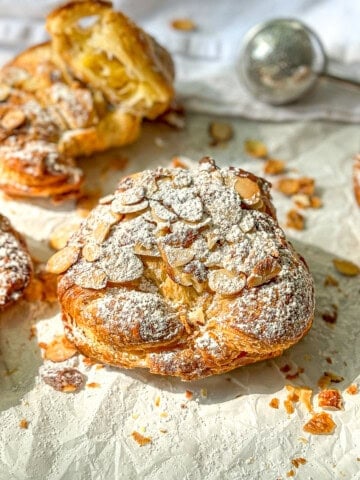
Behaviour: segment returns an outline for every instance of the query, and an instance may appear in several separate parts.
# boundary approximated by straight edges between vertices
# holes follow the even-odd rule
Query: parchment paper
[[[236,131],[234,139],[225,147],[210,147],[207,129],[210,116],[193,116],[189,117],[187,130],[179,133],[160,125],[146,125],[141,140],[129,148],[82,162],[88,174],[88,184],[94,190],[101,184],[104,195],[113,190],[117,180],[124,172],[111,170],[106,173],[106,166],[113,158],[128,157],[126,173],[161,164],[165,166],[172,155],[182,154],[195,159],[210,153],[221,165],[234,164],[260,174],[263,162],[247,158],[243,151],[244,138],[263,139],[273,156],[287,161],[288,167],[315,178],[324,205],[323,209],[306,211],[307,225],[303,232],[288,231],[298,249],[305,257],[315,278],[317,303],[317,312],[313,328],[303,341],[277,359],[238,369],[230,373],[187,384],[174,378],[153,376],[142,370],[127,371],[110,368],[85,367],[80,355],[64,363],[78,367],[87,377],[87,382],[97,382],[100,388],[86,388],[76,394],[61,393],[44,384],[39,374],[44,367],[38,341],[49,342],[62,328],[58,309],[44,304],[29,304],[24,301],[2,314],[0,334],[0,479],[63,480],[125,480],[284,479],[292,468],[297,479],[360,479],[360,394],[351,396],[343,391],[353,382],[360,385],[360,294],[360,279],[340,277],[334,270],[332,260],[336,255],[360,263],[360,210],[353,200],[351,178],[351,158],[359,149],[358,126],[320,123],[275,125],[230,119]],[[343,393],[344,411],[331,413],[337,426],[334,435],[314,437],[301,429],[310,416],[302,404],[295,404],[295,412],[288,416],[282,403],[286,396],[285,384],[306,385],[318,392],[317,381],[325,370],[344,376],[344,381],[336,385]],[[1,199],[0,209],[27,238],[32,253],[43,261],[51,254],[47,244],[49,233],[57,224],[76,215],[72,202],[55,207],[45,202],[17,202]],[[330,304],[338,304],[338,322],[332,326],[322,321],[321,314]],[[292,202],[274,191],[274,199],[281,222]],[[300,366],[305,372],[291,382],[279,368],[288,363],[294,372]],[[133,430],[151,438],[153,443],[140,447],[131,437]],[[323,287],[324,278],[330,274],[339,280],[339,287]],[[300,457],[306,458],[306,464],[293,468],[291,460]],[[38,337],[29,340],[30,325],[37,324]],[[274,396],[280,399],[279,410],[270,408],[269,403]],[[21,429],[18,424],[24,417],[29,423],[28,429]],[[185,390],[193,391],[193,399],[186,399]]]

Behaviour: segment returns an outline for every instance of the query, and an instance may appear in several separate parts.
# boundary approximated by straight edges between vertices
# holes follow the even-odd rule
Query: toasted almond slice
[[[107,205],[111,203],[115,199],[115,195],[111,194],[109,194],[99,199],[99,204],[102,205]]]
[[[190,186],[192,183],[192,178],[190,174],[186,169],[186,171],[182,170],[180,170],[174,175],[173,182],[174,187],[179,188],[184,188]]]
[[[122,202],[122,198],[118,196],[113,200],[113,201],[111,205],[111,209],[114,213],[123,214],[134,213],[139,212],[146,209],[147,208],[149,204],[148,200],[144,200],[138,203],[131,205],[124,205]]]
[[[208,276],[209,282],[209,286],[213,291],[222,295],[233,295],[240,292],[245,287],[246,283],[246,275],[242,273],[238,274],[235,274],[224,269],[210,271]]]
[[[56,250],[59,250],[65,247],[69,239],[72,235],[74,233],[78,230],[81,222],[79,221],[74,221],[72,222],[63,223],[54,228],[50,235],[49,242],[50,247]]]
[[[188,18],[178,18],[180,19],[176,19],[171,22],[171,26],[176,30],[185,31],[194,31],[198,28],[197,27],[196,23],[192,20]]]
[[[6,100],[9,97],[11,89],[10,88],[8,85],[2,83],[1,85],[0,83],[0,102],[2,102]]]
[[[77,272],[75,276],[74,275],[74,280],[75,284],[83,288],[93,289],[98,290],[105,288],[107,283],[107,276],[105,272],[101,269],[94,266],[91,270],[87,269],[83,272]]]
[[[292,228],[298,230],[304,230],[305,226],[305,220],[304,216],[295,210],[293,209],[292,209],[287,212],[287,218],[286,225],[288,228]]]
[[[245,213],[241,220],[239,225],[241,229],[244,233],[248,233],[249,232],[254,228],[255,224],[254,218],[252,214],[247,212],[248,213]]]
[[[76,347],[63,335],[56,335],[53,341],[48,344],[45,350],[44,358],[53,362],[62,362],[74,356],[77,352]]]
[[[165,255],[167,263],[173,267],[179,267],[185,265],[191,261],[195,255],[191,248],[178,248],[165,245],[163,247],[163,251]]]
[[[211,136],[213,140],[213,144],[216,145],[221,142],[227,142],[233,137],[234,133],[232,126],[230,124],[223,122],[211,122],[209,125],[209,133]]]
[[[100,221],[96,226],[92,233],[92,236],[95,241],[99,245],[103,243],[111,229],[111,225],[109,223]]]
[[[234,186],[235,190],[240,196],[243,199],[249,200],[249,199],[260,194],[260,189],[256,182],[246,177],[241,177],[236,180],[236,181]]]
[[[143,187],[139,186],[135,186],[135,187],[130,188],[116,195],[114,200],[119,200],[122,205],[132,205],[137,204],[144,200],[145,194],[145,190]],[[125,212],[121,212],[119,213],[123,213]]]
[[[268,153],[268,151],[266,145],[258,140],[249,139],[244,142],[244,149],[247,154],[255,158],[263,158],[267,157]]]
[[[310,196],[310,207],[316,209],[321,208],[323,204],[322,200],[317,196]]]
[[[173,212],[172,212],[165,207],[160,203],[156,201],[152,201],[150,202],[151,212],[152,216],[156,223],[169,222],[173,222],[177,220],[178,216]]]
[[[11,110],[7,112],[1,120],[1,126],[5,129],[11,131],[19,127],[25,122],[26,118],[25,113],[21,110],[17,109],[15,110]]]
[[[284,161],[276,159],[268,159],[265,164],[264,167],[264,173],[270,175],[277,175],[283,173],[285,169],[285,165],[286,165]]]
[[[142,245],[138,244],[137,243],[134,247],[134,253],[141,256],[161,257],[160,253],[157,247],[155,246],[152,248],[147,248]]]
[[[300,194],[295,194],[292,198],[294,202],[297,207],[306,209],[311,207],[311,201],[309,196],[305,194],[299,193]]]
[[[297,194],[299,192],[300,186],[299,179],[287,178],[282,178],[276,185],[276,187],[279,191],[285,195],[289,196]]]
[[[46,267],[48,272],[56,274],[60,274],[64,272],[70,268],[77,260],[79,255],[80,250],[78,247],[68,246],[54,254],[48,261]]]
[[[355,264],[349,261],[341,259],[333,259],[333,263],[335,267],[338,272],[345,276],[357,276],[360,272],[360,268]]]
[[[82,252],[82,256],[89,262],[93,262],[99,258],[101,254],[101,248],[98,244],[90,242],[83,247]]]
[[[255,266],[250,276],[248,277],[247,282],[248,287],[250,288],[264,284],[268,282],[279,274],[281,270],[281,266],[276,259],[268,255],[267,257],[259,261]]]

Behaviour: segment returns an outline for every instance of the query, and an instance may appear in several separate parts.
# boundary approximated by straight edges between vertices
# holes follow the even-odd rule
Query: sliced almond
[[[83,288],[93,289],[98,290],[105,288],[107,284],[107,275],[102,269],[93,267],[94,268],[84,270],[83,272],[79,271],[74,276],[74,283],[79,286]]]
[[[239,194],[242,199],[248,200],[260,194],[260,189],[256,182],[246,177],[241,177],[236,180],[234,187],[235,187],[235,191]]]
[[[47,271],[56,274],[60,274],[64,272],[70,268],[77,260],[79,255],[80,249],[77,247],[68,246],[54,254],[47,262]]]
[[[281,266],[275,258],[268,256],[257,263],[254,268],[250,276],[248,277],[247,282],[248,287],[250,288],[264,284],[268,282],[279,274],[281,270]]]
[[[359,275],[360,271],[360,268],[355,264],[349,261],[341,259],[335,259],[334,258],[333,263],[335,267],[338,272],[345,276],[355,276]]]
[[[311,208],[317,209],[322,207],[323,203],[321,199],[317,196],[311,196],[310,199],[310,204]]]
[[[218,143],[230,141],[229,140],[233,137],[234,133],[233,128],[230,124],[223,122],[211,122],[209,126],[209,133],[211,136],[213,140],[212,145],[217,145]]]
[[[99,199],[99,204],[102,205],[107,205],[111,203],[115,199],[115,195],[111,194],[109,194]]]
[[[311,201],[309,196],[304,194],[295,194],[292,198],[292,199],[297,207],[306,209],[311,207]]]
[[[9,86],[5,84],[0,84],[0,102],[2,102],[6,100],[9,97],[10,93],[11,90]]]
[[[178,18],[180,19],[176,19],[171,22],[171,26],[176,30],[185,31],[194,31],[198,28],[195,22],[189,18]]]
[[[123,192],[120,193],[115,196],[114,200],[119,200],[121,204],[126,205],[132,205],[137,204],[144,200],[145,194],[145,190],[144,188],[140,186],[136,186],[128,189]],[[120,213],[125,213],[123,212],[117,212]]]
[[[246,277],[244,273],[236,274],[228,271],[224,269],[210,271],[208,277],[209,286],[213,291],[222,295],[233,295],[240,292],[245,287],[246,283]]]
[[[257,140],[256,140],[249,139],[244,142],[244,149],[247,154],[255,158],[263,158],[267,157],[268,153],[268,152],[267,148],[265,144]]]
[[[164,245],[163,247],[163,251],[165,255],[167,263],[173,267],[179,267],[187,264],[193,259],[195,255],[193,251],[189,248],[177,248]]]
[[[136,280],[142,276],[144,269],[143,263],[133,252],[129,247],[122,247],[116,252],[114,252],[114,258],[109,258],[105,265],[105,270],[109,281],[115,283],[127,283]]]
[[[45,351],[44,358],[53,362],[62,362],[74,356],[77,352],[76,347],[63,335],[56,335],[53,341],[47,344]]]
[[[285,195],[289,196],[294,195],[298,193],[300,188],[299,180],[297,179],[287,178],[283,178],[277,183],[276,187],[279,191]]]
[[[248,213],[245,213],[241,220],[239,225],[241,229],[244,233],[248,233],[249,232],[254,228],[255,224],[253,214],[246,212]]]
[[[123,205],[121,197],[116,197],[112,202],[111,206],[111,210],[115,213],[122,214],[134,213],[139,212],[144,210],[148,207],[149,203],[148,200],[144,200],[138,203],[131,205]]]
[[[286,165],[284,161],[276,159],[268,159],[264,165],[264,173],[270,175],[277,175],[283,173]]]
[[[61,224],[54,228],[50,235],[49,242],[50,247],[56,250],[59,250],[65,247],[69,239],[79,228],[81,221],[75,221],[73,222],[69,222]]]
[[[98,245],[102,244],[110,232],[111,226],[109,223],[100,221],[93,230],[92,235],[93,238]]]
[[[134,246],[134,253],[141,256],[160,257],[161,257],[160,253],[157,247],[155,246],[152,248],[147,248],[142,245],[138,244],[137,244],[135,245]]]
[[[151,201],[153,202],[150,202],[152,216],[156,223],[163,222],[173,222],[175,221],[179,218],[176,214],[165,207],[160,203],[156,201]]]
[[[11,131],[19,127],[25,122],[26,118],[25,114],[22,110],[16,109],[18,110],[11,110],[7,112],[1,120],[1,126],[5,129],[9,131]]]
[[[83,247],[82,251],[82,255],[85,259],[85,260],[89,262],[93,262],[99,258],[101,254],[101,248],[99,245],[95,243],[89,242]]]
[[[291,210],[287,212],[286,223],[287,228],[291,228],[301,231],[299,230],[304,230],[305,226],[305,220],[304,216],[292,208]]]

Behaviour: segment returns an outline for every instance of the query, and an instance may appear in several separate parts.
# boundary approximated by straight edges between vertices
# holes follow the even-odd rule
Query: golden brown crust
[[[0,310],[4,309],[22,297],[25,289],[29,284],[33,271],[31,259],[24,240],[18,232],[13,228],[8,220],[5,216],[0,215]]]
[[[312,279],[302,258],[297,255],[279,227],[271,201],[268,182],[242,170],[233,168],[218,169],[212,159],[205,157],[194,170],[160,168],[154,171],[146,171],[123,179],[114,195],[104,199],[93,211],[65,248],[49,261],[50,270],[61,274],[58,290],[67,335],[83,354],[109,364],[129,368],[144,367],[155,373],[177,376],[189,380],[228,371],[239,366],[279,355],[305,335],[312,323],[314,307]]]
[[[357,202],[360,207],[360,155],[357,155],[354,160],[353,169],[353,183],[354,195]]]
[[[32,47],[18,55],[0,71],[0,188],[10,195],[53,197],[59,198],[79,195],[84,175],[76,166],[74,158],[135,142],[139,135],[142,119],[155,117],[168,107],[173,97],[171,57],[160,46],[120,13],[113,12],[110,5],[104,2],[84,2],[80,5],[75,2],[55,10],[49,17],[48,23],[50,31],[55,33],[52,41]],[[116,70],[105,78],[100,71],[87,78],[81,68],[72,72],[72,61],[77,59],[75,53],[80,49],[89,50],[89,58],[97,58],[92,43],[94,35],[99,45],[103,45],[110,57],[115,58],[119,50],[124,50],[122,69],[136,72],[136,79],[126,74],[122,86],[129,94],[123,96],[111,85],[115,80]],[[94,11],[99,15],[101,28],[97,29],[96,25],[86,30],[86,36],[77,35],[77,29],[71,24]],[[104,25],[110,20],[116,23],[110,32]],[[63,41],[67,44],[65,51]]]

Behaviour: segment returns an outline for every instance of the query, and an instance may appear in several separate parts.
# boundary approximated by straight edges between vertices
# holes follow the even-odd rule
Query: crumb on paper
[[[343,381],[344,379],[344,377],[329,371],[325,371],[327,372],[324,372],[324,375],[330,378],[330,382],[333,383],[339,383]]]
[[[293,374],[289,373],[284,377],[288,380],[293,380],[298,378],[300,374],[304,373],[304,371],[305,371],[303,367],[298,367],[298,368]]]
[[[338,306],[335,304],[331,304],[321,315],[322,319],[327,323],[332,324],[336,323],[338,315]]]
[[[156,396],[156,397],[154,401],[154,405],[157,407],[161,406],[160,405],[160,400],[161,402],[160,396]]]
[[[244,147],[245,153],[252,157],[257,158],[263,159],[267,157],[268,155],[268,150],[266,146],[263,142],[257,140],[251,139],[247,139],[244,143]]]
[[[319,393],[318,398],[318,405],[320,408],[334,410],[342,410],[343,408],[343,401],[341,395],[339,391],[335,389],[324,389]]]
[[[95,382],[89,382],[91,383],[87,383],[86,386],[86,387],[96,389],[94,388],[99,388],[102,386],[99,383]]]
[[[360,268],[352,262],[347,260],[336,258],[337,259],[333,259],[333,264],[336,270],[341,274],[345,276],[355,276],[359,275],[360,271]]]
[[[284,161],[270,158],[266,160],[266,161],[263,168],[265,174],[272,175],[278,175],[285,172],[286,164]]]
[[[94,360],[88,357],[83,357],[82,360],[83,364],[87,366],[91,366],[96,364],[97,362]]]
[[[331,357],[326,357],[325,359],[328,364],[332,364],[332,361]]]
[[[278,409],[279,407],[279,399],[275,397],[274,398],[273,397],[269,403],[269,405],[271,408]]]
[[[180,18],[172,20],[171,23],[171,27],[176,30],[187,32],[194,31],[198,29],[197,25],[192,19],[183,17],[185,18]]]
[[[299,468],[300,465],[303,465],[307,463],[305,458],[301,457],[298,457],[291,460],[292,465],[296,468]]]
[[[136,431],[132,431],[131,435],[136,442],[141,446],[144,446],[152,442],[152,440],[150,437],[146,437]]]
[[[189,390],[187,390],[186,389],[185,394],[186,399],[191,400],[193,397],[193,392]]]
[[[201,397],[203,398],[207,398],[208,394],[207,390],[206,388],[202,388],[200,392]]]
[[[315,413],[307,423],[303,426],[303,430],[308,433],[316,435],[328,435],[333,433],[336,427],[336,425],[333,420],[331,415],[325,412]]]
[[[227,142],[233,138],[234,134],[233,128],[230,123],[223,122],[213,121],[215,122],[210,122],[208,130],[210,135],[212,139],[211,146],[215,146],[222,143]]]
[[[181,403],[183,404],[180,404],[180,407],[183,409],[187,409],[187,405],[185,403]]]
[[[287,400],[294,402],[296,402],[300,401],[310,413],[312,410],[311,400],[313,392],[311,388],[303,386],[300,386],[286,385],[286,389],[289,393],[288,392]]]
[[[289,477],[294,477],[295,475],[295,471],[291,469],[291,470],[286,473],[286,476]]]
[[[338,280],[333,277],[334,276],[328,275],[327,275],[324,281],[324,285],[325,287],[330,286],[338,286],[339,284]]]
[[[96,370],[100,370],[105,368],[105,365],[103,364],[97,364],[95,368]]]
[[[288,364],[283,365],[281,368],[280,366],[280,371],[284,373],[286,373],[290,371],[291,370],[291,366]]]
[[[294,413],[295,409],[293,403],[293,401],[286,399],[288,400],[284,400],[284,406],[286,411],[289,415]]]
[[[165,418],[166,418],[168,417],[168,413],[165,411],[164,411],[160,413],[160,417]]]
[[[35,337],[37,336],[37,329],[36,325],[31,325],[30,330],[29,336],[29,340],[31,340]]]
[[[347,387],[346,392],[347,393],[351,395],[355,395],[358,394],[358,386],[355,384],[351,384],[351,385]]]
[[[52,341],[46,345],[44,354],[44,358],[53,362],[62,362],[72,357],[78,353],[76,347],[63,335],[56,335]]]
[[[23,419],[25,418],[21,419],[19,423],[19,427],[22,429],[27,429],[29,424],[29,422],[25,419]]]
[[[288,196],[292,196],[299,193],[311,196],[314,195],[315,189],[315,181],[313,178],[307,177],[293,178],[285,177],[280,179],[275,186],[275,188],[285,195]]]
[[[292,209],[287,212],[286,219],[286,227],[301,231],[304,230],[305,226],[305,218],[302,214],[297,211],[293,209]]]
[[[61,370],[51,370],[46,372],[42,377],[43,381],[54,389],[66,393],[74,393],[80,390],[84,386],[86,378],[81,372],[74,368],[66,368]]]
[[[164,434],[168,433],[168,430],[160,428],[159,431],[160,433]]]

